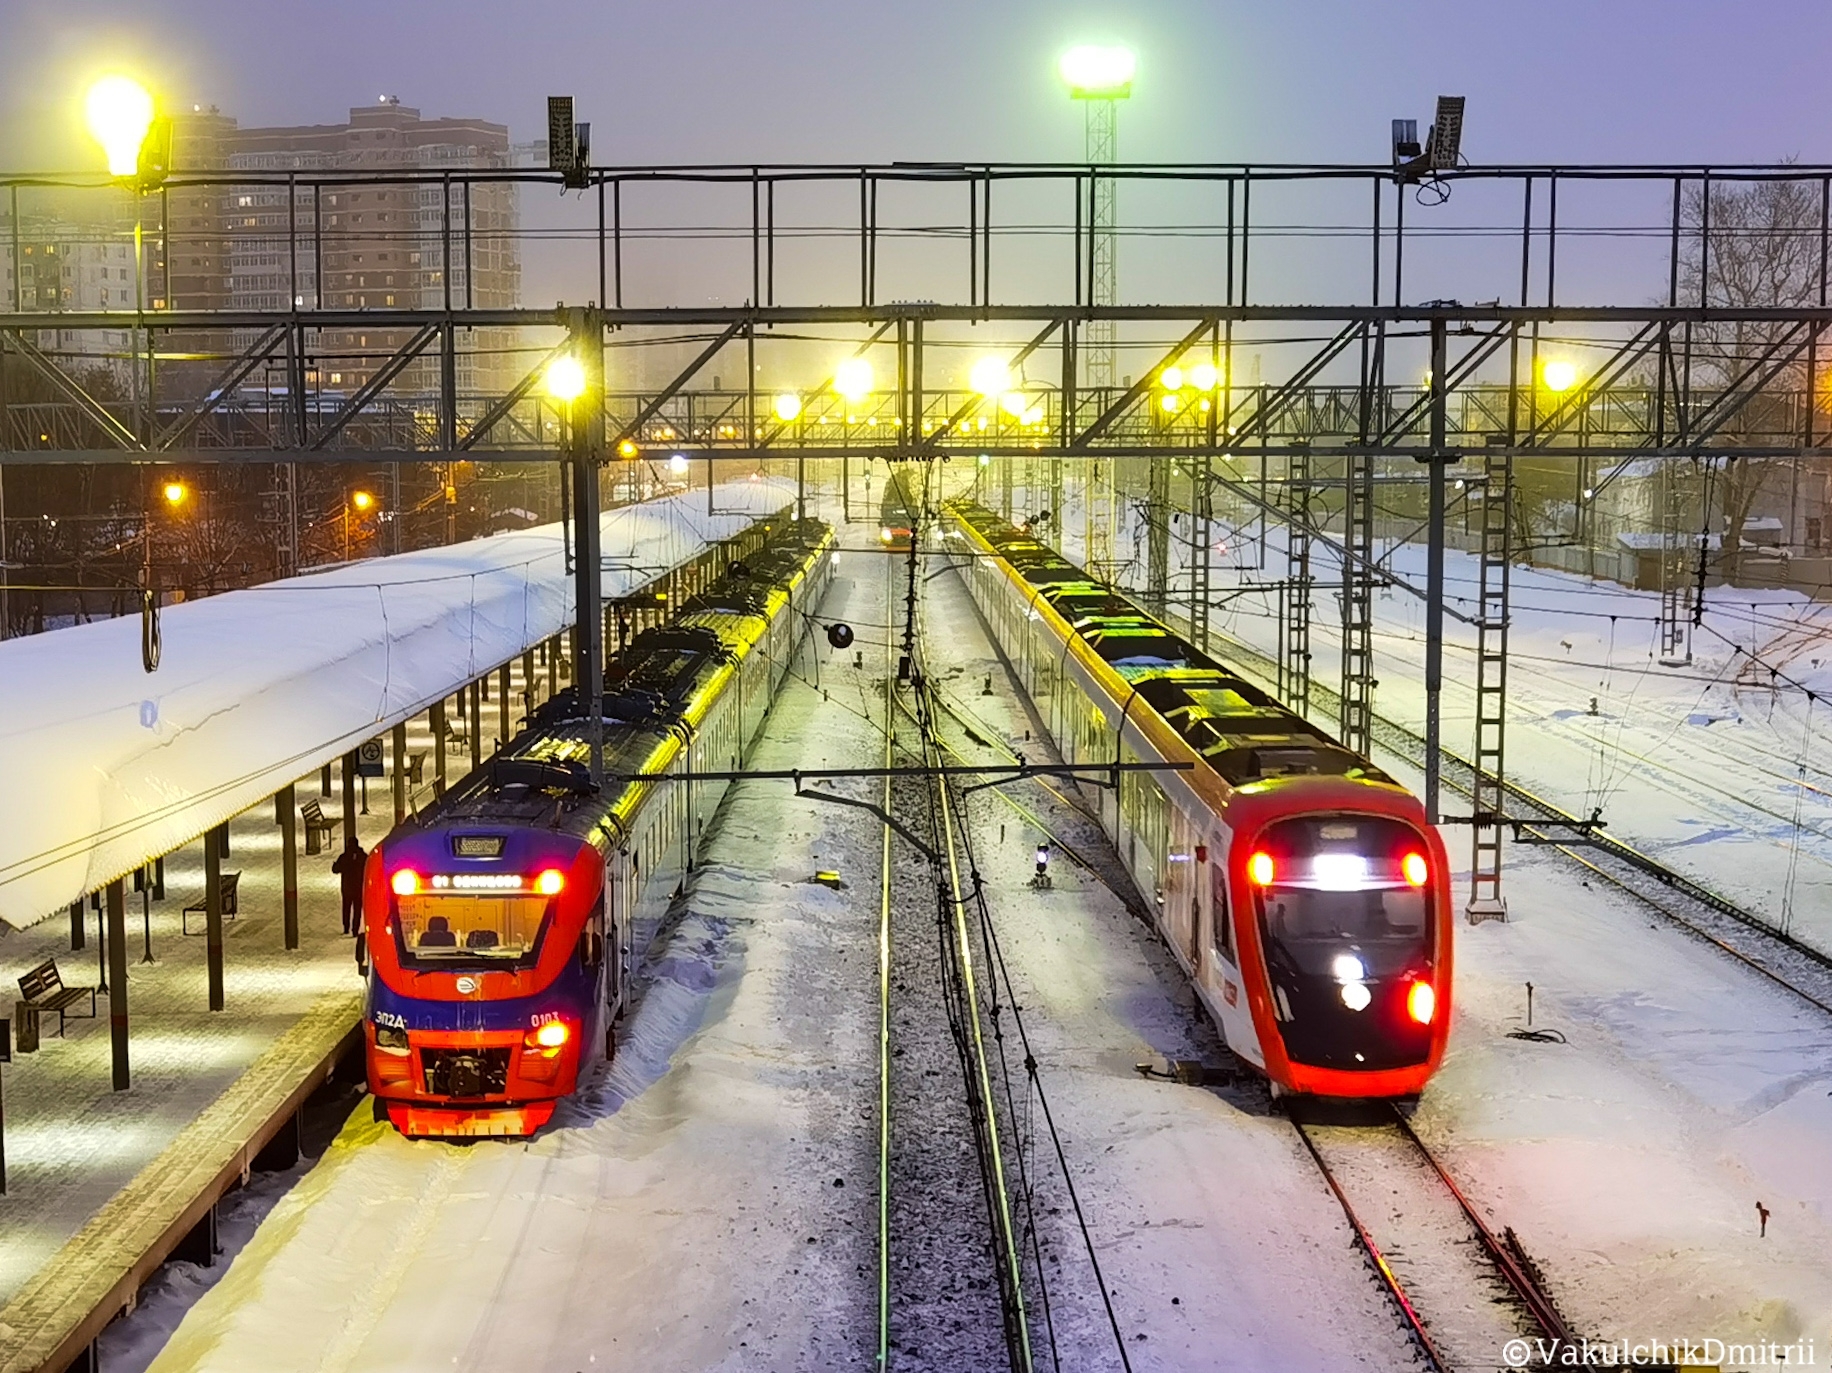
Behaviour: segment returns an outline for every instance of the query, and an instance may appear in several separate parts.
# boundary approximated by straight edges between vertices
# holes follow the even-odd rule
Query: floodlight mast
[[[1085,160],[1090,170],[1089,242],[1089,303],[1095,307],[1117,305],[1117,183],[1113,177],[1099,175],[1097,169],[1117,164],[1117,102],[1129,98],[1137,66],[1136,54],[1123,46],[1079,45],[1062,54],[1058,71],[1069,87],[1071,97],[1085,104]],[[1094,457],[1086,466],[1084,493],[1084,559],[1093,576],[1112,566],[1111,538],[1115,501],[1111,460]],[[1110,317],[1085,322],[1078,343],[1084,387],[1093,392],[1111,391],[1117,381],[1117,330]]]

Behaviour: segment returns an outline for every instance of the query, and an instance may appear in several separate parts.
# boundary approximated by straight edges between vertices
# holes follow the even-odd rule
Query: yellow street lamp
[[[800,396],[792,392],[783,392],[774,397],[773,411],[777,419],[784,423],[794,422],[800,415],[804,406]]]
[[[972,390],[983,397],[998,397],[1009,390],[1011,381],[1009,364],[1000,356],[986,356],[975,362],[970,370],[969,383]]]
[[[351,499],[354,506],[359,512],[366,512],[373,506],[375,497],[370,493],[363,490],[354,491]]]
[[[1194,365],[1191,369],[1189,375],[1190,384],[1199,391],[1211,391],[1217,388],[1220,382],[1220,370],[1214,363],[1202,362]]]
[[[852,357],[842,362],[836,371],[833,383],[833,390],[846,400],[856,403],[870,394],[873,388],[873,370],[868,360],[861,357]]]
[[[586,376],[582,361],[570,354],[564,354],[550,362],[545,374],[546,389],[552,398],[569,404],[582,397],[586,388]]]
[[[1173,365],[1164,369],[1160,376],[1161,383],[1166,390],[1173,392],[1181,388],[1184,383],[1184,373],[1180,367]]]
[[[163,497],[169,505],[176,507],[183,504],[189,495],[188,490],[182,482],[176,481],[170,481],[164,484],[162,491]]]
[[[620,458],[628,460],[636,458],[639,452],[638,445],[631,439],[625,438],[618,444],[618,453]]]
[[[154,119],[154,101],[149,92],[140,84],[125,76],[111,75],[98,80],[89,90],[85,107],[89,130],[105,152],[110,174],[117,177],[134,177],[138,173],[141,150]]]
[[[1566,392],[1576,385],[1578,380],[1578,369],[1575,363],[1565,360],[1549,360],[1542,365],[1541,374],[1542,382],[1546,390],[1556,394]]]

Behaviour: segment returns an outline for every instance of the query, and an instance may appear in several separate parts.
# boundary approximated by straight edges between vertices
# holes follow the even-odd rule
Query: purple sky
[[[0,120],[10,132],[3,165],[48,170],[95,156],[73,132],[80,89],[102,61],[134,65],[173,103],[214,102],[246,123],[328,121],[386,91],[430,114],[468,113],[507,121],[518,140],[540,133],[546,93],[572,91],[593,123],[601,162],[1077,157],[1080,124],[1052,74],[1055,53],[1078,38],[1123,38],[1140,50],[1141,77],[1125,119],[1122,150],[1128,160],[1370,161],[1383,157],[1389,117],[1428,115],[1439,90],[1470,96],[1464,151],[1474,161],[1766,161],[1786,154],[1832,162],[1832,104],[1823,61],[1832,48],[1832,7],[1819,0],[1543,0],[1505,5],[1472,0],[1285,0],[1135,0],[1127,5],[1029,0],[802,0],[681,0],[643,4],[550,0],[512,5],[457,0],[6,0],[0,30]]]

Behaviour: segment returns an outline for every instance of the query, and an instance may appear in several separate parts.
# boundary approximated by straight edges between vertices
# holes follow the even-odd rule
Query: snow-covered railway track
[[[957,805],[941,778],[907,774],[888,778],[882,800],[888,815],[882,871],[880,953],[883,1026],[881,1056],[880,1367],[895,1370],[1030,1369],[1029,1339],[1003,1167],[1003,1148],[982,1035],[980,1002],[966,921]],[[886,657],[887,767],[933,767],[944,760],[919,662],[902,686]]]
[[[1542,1361],[1572,1341],[1571,1332],[1543,1286],[1535,1265],[1521,1250],[1510,1229],[1498,1237],[1402,1115],[1395,1110],[1380,1123],[1346,1126],[1310,1123],[1293,1116],[1293,1124],[1344,1213],[1371,1266],[1428,1365],[1440,1373],[1470,1373],[1509,1366],[1504,1351],[1525,1338],[1534,1361]]]

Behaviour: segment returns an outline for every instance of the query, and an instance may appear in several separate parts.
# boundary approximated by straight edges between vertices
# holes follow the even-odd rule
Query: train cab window
[[[1427,846],[1411,827],[1396,820],[1365,816],[1324,816],[1285,821],[1270,827],[1255,848],[1269,860],[1270,882],[1262,882],[1261,919],[1269,957],[1285,962],[1296,973],[1328,976],[1345,955],[1353,958],[1362,978],[1375,979],[1397,975],[1430,958],[1429,885],[1412,881],[1412,864],[1421,862]]]
[[[402,942],[409,958],[423,962],[448,959],[515,962],[534,949],[550,900],[545,895],[517,894],[432,893],[398,897],[398,912]]]

